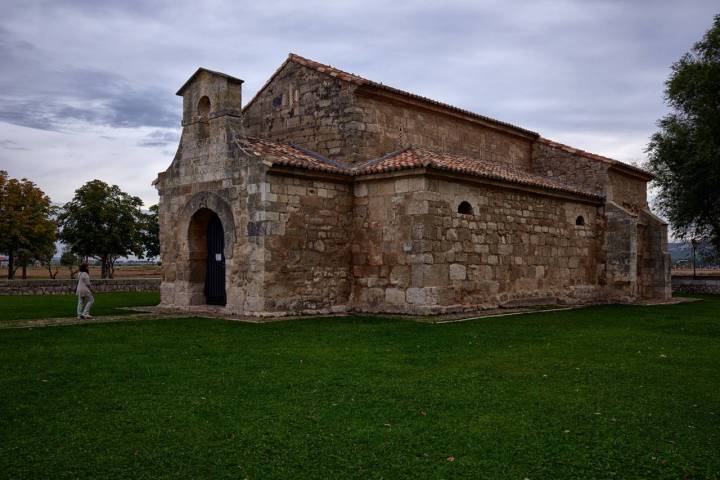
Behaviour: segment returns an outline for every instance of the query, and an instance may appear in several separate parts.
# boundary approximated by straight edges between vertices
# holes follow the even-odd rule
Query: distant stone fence
[[[720,294],[720,275],[712,275],[714,276],[705,275],[696,277],[683,275],[672,275],[672,288],[673,292],[678,292],[694,294]]]
[[[10,280],[0,280],[0,295],[41,295],[64,294],[74,294],[76,289],[77,281],[68,279],[44,279]],[[92,287],[95,292],[142,292],[159,291],[161,279],[157,278],[119,278],[115,279],[91,279]]]

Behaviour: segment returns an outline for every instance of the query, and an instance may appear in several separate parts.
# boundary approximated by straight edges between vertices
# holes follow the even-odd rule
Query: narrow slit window
[[[472,206],[469,202],[465,201],[462,201],[458,206],[457,212],[460,214],[471,215],[473,214],[473,210]]]
[[[203,141],[207,140],[210,136],[209,121],[209,116],[211,108],[211,104],[209,98],[206,96],[204,96],[199,99],[197,110],[199,119],[198,130],[198,140]]]

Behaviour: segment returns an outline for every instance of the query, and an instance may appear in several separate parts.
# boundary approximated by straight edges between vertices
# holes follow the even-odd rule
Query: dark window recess
[[[466,201],[462,201],[458,206],[457,212],[460,214],[472,215],[473,213],[473,209],[470,203]]]
[[[576,219],[576,223],[575,221],[576,226],[583,226],[585,225],[585,221],[583,216],[578,216]]]
[[[273,108],[277,108],[281,106],[282,105],[283,97],[282,95],[277,95],[279,96],[274,97],[272,101],[272,106]]]

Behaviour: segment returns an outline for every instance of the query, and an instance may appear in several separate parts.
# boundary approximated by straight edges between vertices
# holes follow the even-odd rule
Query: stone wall
[[[350,274],[350,229],[352,209],[351,187],[349,183],[317,180],[293,176],[271,174],[266,177],[270,192],[266,197],[265,218],[269,223],[264,235],[265,260],[264,293],[265,311],[294,314],[324,311],[342,311],[346,307],[351,289]]]
[[[639,178],[610,169],[608,174],[607,198],[613,201],[624,208],[634,213],[638,213],[642,210],[647,210],[647,182]]]
[[[206,255],[204,237],[208,219],[203,217],[203,211],[209,210],[218,214],[223,225],[225,237],[225,269],[235,281],[227,284],[227,293],[236,310],[256,308],[262,304],[249,292],[259,292],[260,288],[250,288],[252,283],[261,283],[261,276],[254,274],[262,269],[262,264],[247,261],[262,247],[247,242],[244,230],[249,220],[248,211],[253,189],[259,181],[247,168],[248,158],[238,150],[236,140],[240,134],[239,120],[232,117],[220,117],[209,121],[209,134],[207,139],[199,138],[198,124],[185,126],[178,153],[170,168],[159,176],[158,187],[160,194],[159,210],[161,255],[163,266],[162,303],[166,306],[186,306],[204,303],[204,282]]]
[[[161,305],[189,310],[204,306],[208,224],[217,215],[224,230],[224,260],[227,303],[221,310],[228,314],[269,315],[349,311],[435,313],[531,303],[581,303],[636,300],[638,295],[662,294],[666,269],[662,223],[645,212],[637,181],[621,173],[609,188],[608,163],[579,156],[538,141],[533,148],[523,133],[491,126],[380,94],[291,62],[285,65],[239,118],[232,105],[240,98],[239,83],[219,79],[207,71],[197,75],[180,90],[184,98],[183,131],[178,151],[170,167],[159,175],[161,255],[164,268]],[[285,155],[262,142],[248,141],[247,135],[296,144],[332,158],[353,161],[377,156],[411,143],[508,162],[601,194],[614,193],[622,203],[593,201],[581,196],[422,168],[361,177],[300,169],[291,162],[270,164]],[[472,213],[457,213],[461,201],[472,205]]]
[[[351,160],[356,156],[353,150],[354,136],[358,132],[356,123],[359,119],[352,104],[353,100],[351,91],[355,86],[294,63],[289,62],[277,73],[268,86],[253,99],[244,110],[244,125],[248,136],[295,144],[336,160]]]
[[[376,158],[395,150],[412,145],[471,156],[483,160],[510,164],[527,170],[530,166],[532,139],[486,126],[470,118],[424,107],[420,104],[416,105],[370,94],[358,89],[355,95],[355,107],[360,123],[353,126],[360,131],[353,137],[357,143],[355,149],[360,159]]]
[[[638,241],[637,237],[638,225],[637,215],[611,202],[606,202],[605,207],[605,213],[606,223],[604,231],[604,243],[603,247],[606,264],[605,278],[609,294],[618,300],[630,302],[636,298],[638,285],[637,269],[638,263]]]
[[[569,201],[531,193],[428,177],[415,177],[382,179],[355,184],[355,230],[353,246],[353,272],[355,279],[353,307],[362,311],[388,311],[425,313],[493,307],[507,303],[542,303],[599,301],[601,289],[598,285],[598,253],[601,247],[600,231],[602,224],[596,205]],[[473,207],[473,215],[457,214],[458,203],[468,201]],[[575,222],[578,215],[584,215],[585,224],[579,227]]]
[[[672,275],[672,291],[680,293],[701,294],[716,294],[720,295],[720,276],[701,276],[694,278],[691,276],[684,276]]]
[[[32,279],[30,280],[0,280],[0,295],[41,295],[64,294],[74,294],[77,286],[77,281],[68,279]],[[161,279],[151,278],[121,278],[117,279],[91,279],[92,287],[95,292],[151,292],[160,290]]]
[[[533,151],[531,171],[536,174],[559,180],[570,185],[574,185],[600,195],[605,195],[608,181],[608,166],[602,162],[584,157],[552,146],[538,140],[533,146]]]
[[[667,299],[672,296],[671,283],[671,258],[667,248],[667,224],[654,215],[645,210],[640,210],[638,217],[638,272],[639,294],[640,298],[653,299]]]

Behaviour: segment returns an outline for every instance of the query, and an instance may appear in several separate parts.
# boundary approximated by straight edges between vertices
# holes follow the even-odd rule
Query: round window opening
[[[462,201],[458,206],[457,212],[460,214],[471,215],[473,214],[473,210],[472,206],[469,202],[465,201]]]

